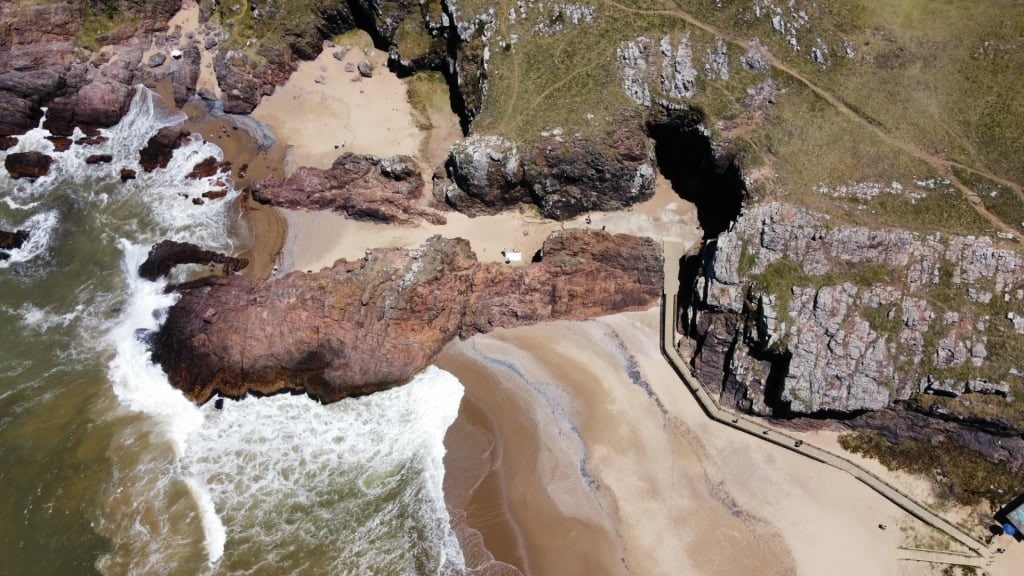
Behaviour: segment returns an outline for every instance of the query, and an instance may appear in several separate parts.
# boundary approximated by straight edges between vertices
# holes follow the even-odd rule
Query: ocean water
[[[464,388],[452,375],[432,367],[403,388],[323,406],[301,395],[227,401],[223,410],[193,405],[169,385],[163,371],[150,362],[145,336],[158,328],[175,295],[164,294],[165,283],[140,280],[136,272],[151,244],[167,237],[230,253],[234,247],[225,230],[239,217],[231,208],[234,191],[225,199],[196,206],[189,199],[211,188],[213,183],[182,178],[196,162],[221,150],[196,138],[178,150],[167,169],[146,174],[138,167],[138,151],[158,128],[181,120],[160,107],[157,95],[140,88],[124,121],[109,130],[105,144],[55,153],[41,129],[31,131],[6,153],[39,149],[56,159],[49,175],[31,183],[0,174],[0,229],[31,229],[30,241],[0,264],[0,484],[0,575],[305,574],[460,574],[466,571],[442,495],[444,434],[456,416]],[[111,164],[86,165],[85,157],[100,152],[115,156]],[[121,184],[120,167],[136,168],[138,179]]]

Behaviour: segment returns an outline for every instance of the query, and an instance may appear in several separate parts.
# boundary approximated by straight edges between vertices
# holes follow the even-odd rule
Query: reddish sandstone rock
[[[204,249],[192,244],[166,240],[153,246],[144,262],[140,266],[138,272],[141,277],[150,280],[154,280],[161,277],[167,276],[174,267],[183,264],[221,264],[224,275],[244,269],[249,263],[248,259],[233,257]]]
[[[112,81],[99,81],[86,85],[75,94],[56,98],[49,105],[44,126],[56,135],[68,136],[72,134],[75,127],[88,128],[104,128],[112,126],[118,122],[128,110],[134,89],[125,84]]]
[[[356,261],[339,260],[332,268],[318,273],[295,272],[266,283],[247,276],[214,277],[181,287],[181,296],[154,342],[153,357],[165,368],[172,383],[200,404],[216,394],[238,397],[250,392],[268,394],[291,390],[302,391],[327,402],[403,384],[430,363],[450,338],[554,319],[581,319],[614,312],[650,308],[662,294],[662,255],[660,246],[651,239],[576,230],[554,233],[544,244],[542,262],[519,267],[477,261],[466,240],[434,237],[416,250],[379,249]]]
[[[94,164],[107,163],[112,162],[113,156],[109,154],[94,154],[86,157],[85,162],[87,164]]]
[[[140,152],[140,164],[145,171],[149,172],[157,168],[166,168],[174,152],[189,136],[189,132],[182,129],[180,125],[162,128],[148,140],[147,144]]]
[[[330,210],[343,213],[354,219],[391,223],[411,224],[423,220],[435,223],[444,223],[443,215],[419,207],[423,192],[423,182],[415,161],[407,156],[380,157],[347,153],[338,157],[328,170],[303,167],[282,183],[271,181],[263,182],[252,194],[257,201],[285,208],[312,210]]]
[[[49,136],[45,138],[50,141],[53,145],[56,152],[62,152],[66,151],[70,148],[73,143],[69,137],[59,136]]]
[[[23,178],[37,178],[47,174],[52,163],[52,157],[36,151],[22,152],[9,154],[5,159],[5,167],[11,177],[16,179]]]
[[[192,170],[186,175],[186,178],[193,179],[198,179],[212,176],[222,169],[230,169],[231,163],[226,161],[220,163],[215,157],[211,156],[206,158],[194,166]]]
[[[75,144],[82,145],[88,145],[90,146],[102,144],[108,141],[110,139],[108,137],[97,134],[93,134],[82,137],[75,141]]]
[[[17,144],[18,140],[16,137],[10,136],[0,136],[0,151],[9,149],[10,148]]]
[[[122,167],[120,171],[120,178],[122,182],[126,182],[134,179],[138,176],[135,170],[126,167]]]

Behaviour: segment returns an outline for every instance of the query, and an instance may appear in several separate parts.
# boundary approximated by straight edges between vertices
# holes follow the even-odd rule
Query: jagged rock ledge
[[[391,156],[384,158],[368,155],[345,153],[337,158],[328,170],[305,167],[300,168],[283,182],[268,180],[253,188],[253,198],[260,202],[291,209],[330,210],[343,213],[350,218],[384,223],[413,224],[423,220],[436,224],[443,224],[447,220],[440,214],[418,206],[423,194],[424,183],[415,160],[408,156]]]
[[[651,239],[593,231],[573,230],[555,233],[544,242],[541,261],[520,267],[478,262],[466,240],[434,237],[416,250],[377,249],[356,261],[338,260],[331,269],[315,273],[295,272],[266,283],[246,276],[212,277],[180,287],[181,298],[169,311],[166,322],[153,341],[153,357],[167,372],[171,383],[201,404],[216,394],[237,397],[250,393],[267,394],[299,390],[325,402],[365,394],[402,384],[428,365],[451,338],[557,319],[580,319],[621,311],[645,309],[657,304],[662,292],[663,257],[660,245]]]
[[[193,244],[169,240],[165,240],[152,247],[146,259],[139,267],[138,272],[141,277],[148,280],[155,280],[161,277],[166,277],[175,266],[189,264],[212,265],[217,264],[222,265],[222,271],[226,275],[242,270],[250,264],[247,258],[238,258],[203,249]]]
[[[654,172],[654,148],[645,135],[639,118],[629,118],[620,123],[617,128],[599,137],[563,134],[559,128],[544,132],[537,141],[522,151],[516,143],[495,135],[474,135],[454,144],[446,165],[452,183],[435,183],[434,196],[437,201],[469,215],[493,214],[522,203],[534,204],[543,216],[559,220],[568,219],[589,211],[621,210],[653,197]]]

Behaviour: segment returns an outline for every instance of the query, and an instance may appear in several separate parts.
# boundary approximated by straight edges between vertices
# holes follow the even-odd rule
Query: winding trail
[[[723,409],[714,398],[693,376],[676,348],[677,334],[675,329],[678,310],[678,282],[681,260],[685,254],[685,247],[680,241],[664,240],[664,284],[662,306],[662,323],[661,346],[663,355],[683,381],[707,416],[714,421],[846,472],[872,489],[907,513],[965,546],[971,553],[949,551],[900,549],[900,558],[905,559],[978,567],[987,565],[990,560],[987,546],[931,510],[927,506],[904,493],[873,473],[846,458],[797,438],[755,419]]]
[[[887,132],[881,124],[857,112],[837,96],[818,85],[765,49],[771,67],[789,76],[802,84],[838,111],[875,133],[881,140],[930,165],[938,171],[956,187],[978,213],[1000,230],[1010,235],[1019,242],[1024,243],[1024,236],[1017,228],[1005,222],[985,208],[979,195],[955,176],[954,169],[968,171],[997,183],[1013,191],[1024,201],[1024,190],[1020,184],[986,171],[944,158],[927,151],[912,143],[898,138]],[[745,51],[749,49],[748,42],[727,33],[720,29],[697,18],[681,8],[669,9],[641,9],[630,7],[613,0],[603,0],[604,4],[627,13],[673,17],[683,21]]]

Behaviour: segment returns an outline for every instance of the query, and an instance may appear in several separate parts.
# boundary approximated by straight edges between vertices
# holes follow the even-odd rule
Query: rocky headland
[[[788,418],[807,417],[842,419],[851,427],[877,430],[896,442],[903,440],[958,443],[1017,470],[1024,462],[1024,428],[1014,416],[1020,377],[1016,351],[1003,348],[1024,332],[1017,310],[1024,293],[1024,260],[1019,253],[985,238],[831,225],[829,216],[785,203],[770,202],[752,206],[692,260],[682,286],[682,352],[693,361],[694,373],[724,406],[763,416]],[[980,408],[992,415],[986,418],[976,416]]]
[[[453,338],[556,319],[580,319],[620,311],[646,309],[657,303],[662,291],[662,255],[660,245],[649,239],[597,232],[569,231],[548,237],[538,262],[522,267],[478,262],[466,240],[434,237],[417,250],[380,249],[369,252],[363,260],[336,262],[332,268],[316,273],[295,272],[268,282],[245,276],[212,277],[178,287],[182,298],[170,309],[166,322],[153,343],[153,358],[165,368],[172,383],[197,402],[204,402],[216,394],[237,398],[248,393],[271,394],[284,391],[304,392],[326,402],[400,385],[431,363],[444,345]]]

